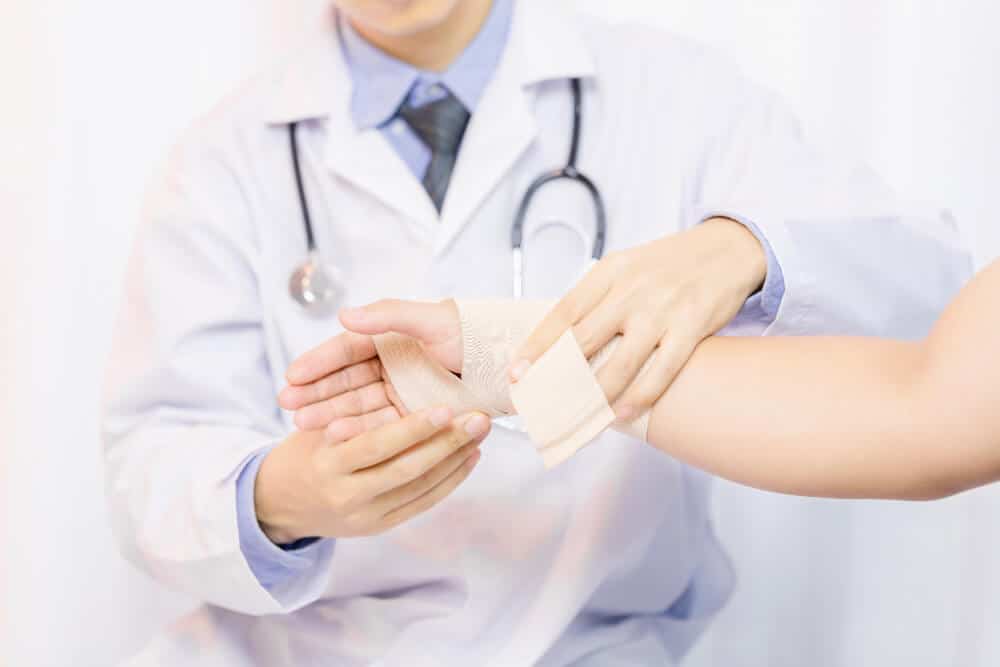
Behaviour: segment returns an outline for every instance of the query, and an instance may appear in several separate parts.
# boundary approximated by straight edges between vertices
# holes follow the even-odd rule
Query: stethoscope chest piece
[[[340,282],[334,270],[323,262],[315,253],[310,253],[308,259],[292,273],[289,283],[289,290],[291,297],[313,316],[321,317],[330,316],[335,312],[340,294]]]

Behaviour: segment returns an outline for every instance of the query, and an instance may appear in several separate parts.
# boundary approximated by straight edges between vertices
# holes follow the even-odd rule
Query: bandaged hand
[[[386,300],[358,309],[347,309],[341,312],[340,319],[348,331],[332,338],[294,361],[285,374],[289,384],[279,395],[279,405],[286,410],[295,411],[295,425],[302,430],[327,430],[349,437],[397,420],[410,411],[400,398],[373,343],[373,336],[393,332],[408,336],[419,343],[426,355],[448,372],[459,373],[462,365],[463,351],[462,335],[458,311],[453,301],[434,303]]]
[[[611,424],[615,418],[593,373],[611,354],[618,341],[613,341],[587,362],[570,333],[540,361],[530,376],[513,388],[508,383],[507,370],[513,353],[550,308],[549,303],[497,301],[428,304],[385,300],[365,308],[344,311],[340,318],[350,333],[336,337],[300,358],[288,370],[289,385],[280,396],[281,407],[296,411],[296,424],[302,428],[360,429],[432,404],[445,404],[460,412],[476,409],[495,417],[519,412],[548,466],[565,460]],[[645,438],[648,416],[644,414],[616,427],[636,437]],[[378,355],[359,353],[372,346],[357,334],[374,336]]]

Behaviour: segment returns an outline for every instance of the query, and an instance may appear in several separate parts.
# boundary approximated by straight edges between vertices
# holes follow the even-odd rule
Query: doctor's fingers
[[[384,382],[379,381],[333,397],[326,400],[303,407],[295,413],[294,420],[295,426],[302,430],[316,430],[323,429],[334,420],[340,418],[358,416],[377,411],[392,405]]]
[[[650,362],[617,401],[614,407],[619,418],[623,420],[632,419],[653,406],[668,389],[686,364],[700,341],[699,336],[678,330],[673,332],[669,332],[660,340],[658,348],[653,352]]]
[[[438,433],[448,431],[452,421],[452,411],[446,407],[438,407],[432,409],[414,413],[397,421],[386,424],[343,442],[322,449],[318,455],[320,459],[320,465],[334,475],[348,474],[366,469],[393,458],[406,450]]]
[[[410,482],[380,495],[373,500],[368,511],[380,521],[386,516],[403,509],[408,505],[422,498],[451,477],[462,472],[464,464],[474,465],[470,458],[477,455],[482,440],[478,439],[461,447],[424,474]]]
[[[326,437],[333,443],[345,442],[369,431],[400,420],[402,416],[397,408],[389,406],[363,415],[334,419],[325,429]]]
[[[388,530],[405,522],[429,510],[446,498],[467,479],[480,459],[479,449],[474,449],[472,454],[466,457],[461,464],[442,481],[420,496],[403,506],[386,514],[382,519],[381,526],[383,531]]]
[[[291,364],[286,372],[286,380],[293,385],[305,385],[316,381],[341,369],[376,357],[377,355],[373,339],[369,336],[346,331],[332,338],[302,355]]]
[[[625,308],[621,305],[623,300],[616,298],[615,292],[609,292],[597,307],[585,316],[573,328],[574,336],[584,355],[588,360],[603,348],[620,333],[625,333],[624,321],[626,314]]]
[[[511,368],[511,379],[516,381],[527,370],[527,366],[536,361],[569,329],[575,325],[601,303],[611,288],[616,267],[620,266],[620,259],[616,256],[603,259],[551,309],[518,350]]]
[[[359,482],[367,495],[372,496],[380,495],[410,483],[424,475],[461,448],[468,444],[485,438],[489,432],[491,425],[489,418],[483,414],[474,413],[455,420],[449,428],[434,434],[413,446],[406,448],[391,459],[357,472],[351,476],[353,481]]]
[[[609,403],[613,404],[633,381],[655,350],[663,334],[662,329],[654,325],[650,319],[638,315],[632,317],[625,325],[623,335],[607,360],[596,373],[597,380],[605,394]]]
[[[321,378],[311,384],[286,386],[279,394],[279,405],[286,410],[296,410],[366,386],[380,381],[383,377],[381,362],[377,357],[360,363],[354,364]]]

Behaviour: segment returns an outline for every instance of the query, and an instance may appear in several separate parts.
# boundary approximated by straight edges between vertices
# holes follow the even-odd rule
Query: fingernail
[[[524,377],[524,376],[530,368],[531,364],[526,360],[519,360],[511,369],[510,374],[514,381],[518,381]]]
[[[484,435],[489,428],[490,419],[483,415],[475,415],[466,421],[464,427],[467,433],[474,438]]]
[[[436,408],[430,411],[428,418],[432,425],[439,428],[443,427],[449,423],[451,419],[451,410],[445,407],[443,408]]]
[[[636,414],[636,409],[631,405],[622,405],[615,408],[616,417],[620,421],[628,421],[634,418]]]

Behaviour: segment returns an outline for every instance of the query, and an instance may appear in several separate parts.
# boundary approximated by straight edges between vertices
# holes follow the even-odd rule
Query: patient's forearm
[[[1000,263],[996,263],[969,284],[939,320],[928,340],[919,344],[857,338],[711,338],[702,344],[674,384],[654,407],[647,438],[654,445],[684,461],[740,483],[780,492],[818,496],[920,499],[941,497],[1000,479],[1000,362],[994,348],[1000,335]]]
[[[704,341],[670,389],[654,406],[647,438],[652,445],[690,464],[737,482],[777,492],[835,497],[920,497],[933,494],[922,472],[937,457],[943,444],[938,438],[933,414],[914,414],[922,403],[920,378],[923,350],[921,345],[868,339],[830,338],[715,338]]]
[[[1000,358],[993,351],[1000,336],[1000,266],[999,262],[974,280],[944,314],[927,341],[919,344],[855,338],[712,338],[702,343],[676,381],[652,408],[648,423],[639,419],[625,429],[677,458],[734,481],[778,492],[840,497],[935,498],[1000,479]],[[445,400],[477,410],[510,410],[511,397],[504,370],[519,342],[544,310],[546,304],[464,303],[462,380],[429,362],[419,344],[398,339],[410,352],[382,358],[405,405],[412,409],[422,401]],[[513,391],[521,394],[520,408],[531,413],[528,428],[548,465],[556,465],[614,420],[594,378],[600,359],[584,360],[570,334],[538,361]],[[574,433],[571,447],[552,449],[552,443]]]

